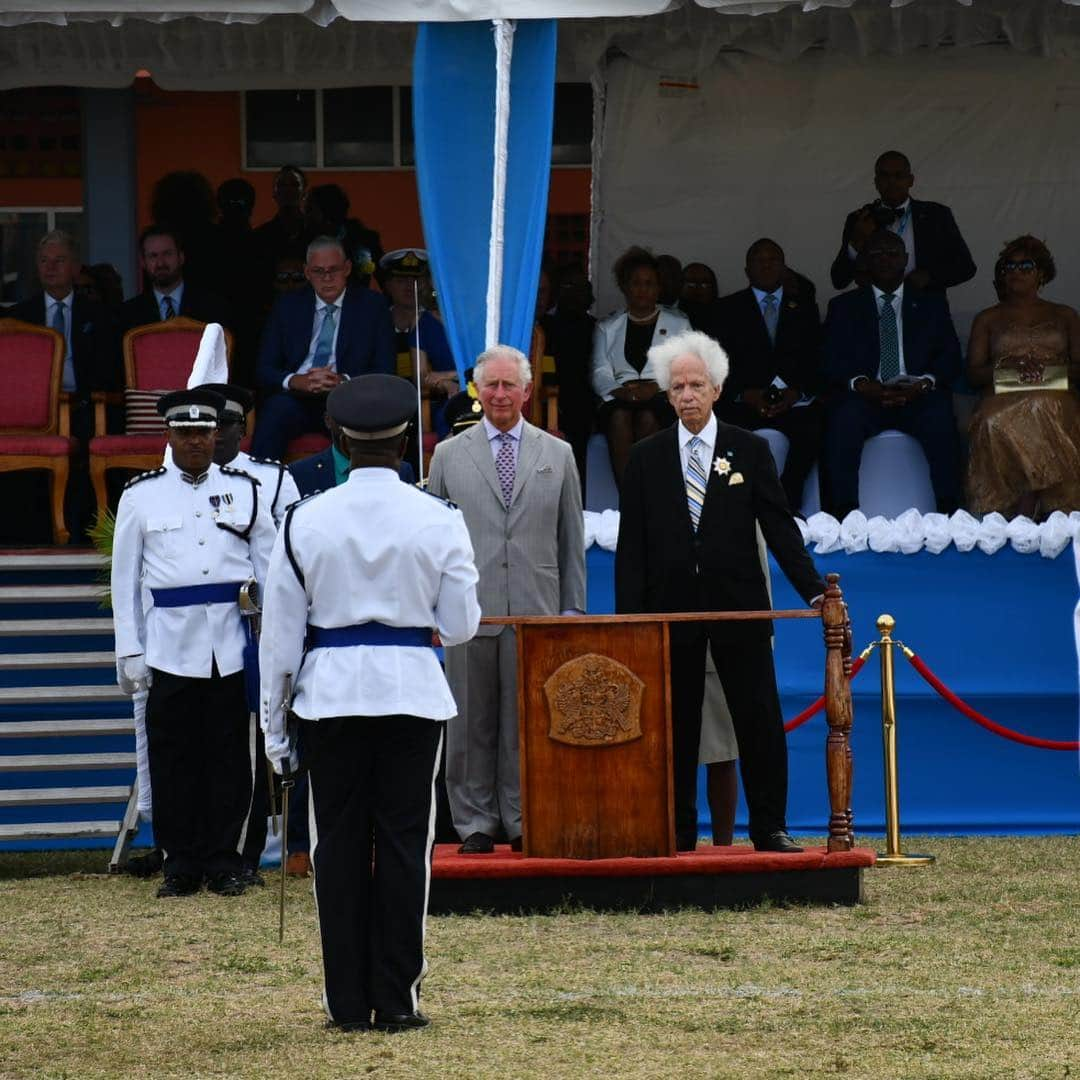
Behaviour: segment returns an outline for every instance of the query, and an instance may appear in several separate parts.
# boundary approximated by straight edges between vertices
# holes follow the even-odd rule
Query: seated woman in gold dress
[[[977,515],[997,511],[1008,517],[1021,514],[1040,521],[1057,509],[1067,512],[1080,508],[1080,400],[1076,392],[1080,363],[1080,317],[1073,308],[1041,298],[1038,291],[1055,277],[1055,263],[1045,244],[1031,236],[1022,236],[1006,245],[995,267],[995,285],[1001,302],[979,313],[972,326],[966,372],[972,385],[985,388],[985,395],[971,419],[968,482],[969,509]],[[1068,389],[1038,388],[1063,367],[1068,372]],[[1003,392],[1003,383],[1024,388],[1014,392]]]

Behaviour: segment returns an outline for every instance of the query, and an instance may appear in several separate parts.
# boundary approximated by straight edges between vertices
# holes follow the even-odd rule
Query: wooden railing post
[[[828,851],[848,851],[854,846],[851,800],[853,763],[850,742],[850,732],[853,715],[849,680],[851,669],[851,632],[847,609],[840,587],[838,573],[828,573],[822,613],[826,653],[825,670],[825,705],[828,728],[826,744],[826,769],[830,807],[828,831]]]

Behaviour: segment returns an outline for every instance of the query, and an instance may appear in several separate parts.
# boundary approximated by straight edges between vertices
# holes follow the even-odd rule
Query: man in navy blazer
[[[976,266],[949,207],[938,203],[911,199],[909,192],[915,181],[908,158],[898,151],[886,151],[875,162],[875,186],[880,196],[878,200],[849,214],[846,220],[840,249],[831,267],[831,280],[836,290],[845,289],[856,277],[858,269],[857,256],[868,236],[878,228],[887,227],[902,238],[907,252],[905,276],[909,283],[922,290],[942,293],[973,278],[976,272]]]
[[[279,296],[264,329],[258,364],[259,381],[266,398],[260,409],[251,451],[257,456],[281,459],[290,440],[304,433],[322,431],[326,395],[345,378],[372,372],[395,373],[394,331],[389,310],[382,297],[366,288],[346,287],[352,267],[339,240],[321,236],[309,244],[304,272],[311,287]]]
[[[858,506],[858,474],[864,440],[887,429],[900,430],[917,438],[926,456],[939,512],[950,513],[960,504],[960,482],[956,434],[950,387],[962,368],[960,348],[943,293],[921,293],[903,280],[907,255],[902,239],[888,230],[878,230],[868,239],[864,251],[870,283],[830,300],[825,326],[825,375],[834,390],[826,425],[824,462],[827,468],[830,510],[839,520]]]

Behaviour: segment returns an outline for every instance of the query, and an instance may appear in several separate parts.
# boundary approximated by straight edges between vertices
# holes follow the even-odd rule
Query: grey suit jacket
[[[570,445],[525,422],[523,429],[510,508],[505,507],[484,423],[477,424],[462,433],[438,444],[431,463],[428,490],[453,502],[462,510],[471,537],[479,577],[478,596],[483,616],[522,614],[552,615],[568,609],[586,610],[586,584],[583,518],[579,480]],[[494,636],[502,627],[481,625],[479,635]]]

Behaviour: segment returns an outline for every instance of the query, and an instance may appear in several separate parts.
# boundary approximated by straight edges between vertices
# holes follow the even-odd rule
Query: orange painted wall
[[[138,220],[140,227],[149,223],[151,190],[156,179],[174,169],[194,169],[204,173],[215,187],[229,177],[242,176],[256,187],[257,197],[254,218],[256,225],[274,215],[271,193],[273,172],[241,170],[241,97],[237,92],[164,92],[145,77],[136,81],[136,113]],[[379,231],[385,250],[420,243],[422,236],[414,170],[375,171],[310,170],[309,177],[312,183],[339,183],[349,195],[354,214]],[[82,182],[78,179],[0,180],[0,206],[78,206],[82,204]],[[549,213],[588,214],[590,170],[586,168],[558,168],[551,172]]]
[[[152,185],[159,176],[174,169],[196,169],[204,173],[215,187],[226,178],[241,176],[256,188],[255,224],[273,217],[272,172],[241,170],[241,94],[224,92],[163,92],[145,79],[137,83],[136,128],[138,143],[137,180],[140,225],[148,223]],[[353,214],[378,231],[385,250],[421,243],[422,233],[414,170],[403,169],[379,171],[308,170],[309,183],[339,183],[349,195]],[[558,213],[588,213],[590,169],[553,169],[549,210]]]

